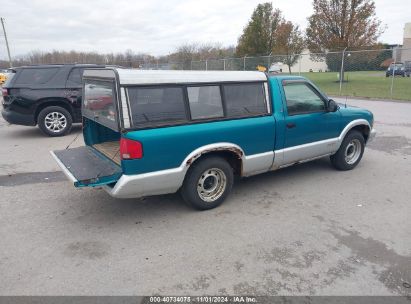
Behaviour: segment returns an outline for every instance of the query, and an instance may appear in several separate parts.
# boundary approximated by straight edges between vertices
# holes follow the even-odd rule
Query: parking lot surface
[[[331,167],[328,158],[237,181],[229,199],[219,208],[203,212],[194,211],[184,205],[178,194],[140,199],[121,200],[112,198],[101,189],[75,189],[59,170],[48,151],[64,148],[74,140],[72,147],[82,145],[81,126],[76,127],[69,136],[58,138],[45,137],[38,128],[9,125],[0,117],[0,295],[218,295],[411,295],[411,103],[351,100],[348,104],[368,108],[374,112],[377,137],[367,148],[362,161],[354,171],[338,172]]]

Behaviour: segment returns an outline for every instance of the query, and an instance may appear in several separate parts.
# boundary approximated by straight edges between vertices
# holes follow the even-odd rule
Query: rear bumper
[[[35,126],[36,124],[35,120],[33,115],[19,113],[5,109],[4,108],[1,112],[2,116],[8,123],[13,124],[29,126]]]
[[[174,193],[182,186],[186,171],[180,167],[176,168],[141,174],[133,175],[122,175],[113,188],[107,185],[103,186],[103,189],[107,191],[112,196],[118,198],[136,198],[155,195]]]

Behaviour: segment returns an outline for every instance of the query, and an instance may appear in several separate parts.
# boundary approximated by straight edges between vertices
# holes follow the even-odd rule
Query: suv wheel
[[[201,160],[192,167],[186,175],[181,191],[182,196],[186,203],[187,203],[196,209],[203,210],[211,209],[217,207],[223,202],[230,192],[233,184],[233,170],[227,161],[220,157],[211,156]]]
[[[334,167],[339,170],[350,170],[356,167],[360,161],[363,155],[365,147],[365,141],[363,135],[359,131],[353,130],[347,134],[342,143],[339,149],[335,154],[330,156],[331,162]]]
[[[72,125],[72,116],[67,110],[62,107],[56,106],[49,106],[44,109],[39,113],[37,121],[39,127],[45,134],[53,137],[66,135],[71,129]]]

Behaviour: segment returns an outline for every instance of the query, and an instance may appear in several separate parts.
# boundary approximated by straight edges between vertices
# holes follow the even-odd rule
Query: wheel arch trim
[[[366,126],[368,129],[370,133],[371,131],[371,127],[369,122],[365,119],[357,119],[350,122],[350,123],[346,125],[340,134],[338,138],[339,140],[339,144],[341,144],[345,137],[348,133],[350,131],[355,127],[358,126]]]
[[[274,151],[270,151],[246,156],[242,148],[235,144],[227,142],[220,142],[199,147],[188,154],[182,162],[179,167],[133,175],[127,175],[123,174],[114,187],[102,186],[110,195],[120,198],[135,198],[153,195],[172,193],[176,192],[182,185],[187,172],[191,165],[202,156],[214,151],[227,151],[235,154],[241,159],[243,168],[242,173],[243,176],[249,176],[268,171],[272,164],[274,156]]]
[[[58,106],[62,107],[68,111],[72,117],[72,120],[74,120],[74,111],[73,107],[67,99],[63,98],[44,98],[39,100],[37,104],[34,112],[35,114],[34,119],[35,117],[35,122],[38,123],[38,117],[41,111],[46,108],[50,106]]]

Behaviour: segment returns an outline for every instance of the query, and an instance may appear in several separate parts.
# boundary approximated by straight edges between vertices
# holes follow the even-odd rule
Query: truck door
[[[327,99],[315,88],[307,81],[303,80],[285,80],[282,84],[285,101],[284,117],[286,126],[285,130],[284,153],[283,160],[284,164],[289,164],[316,157],[330,153],[336,150],[339,133],[340,115],[339,111],[335,112],[327,112]]]

